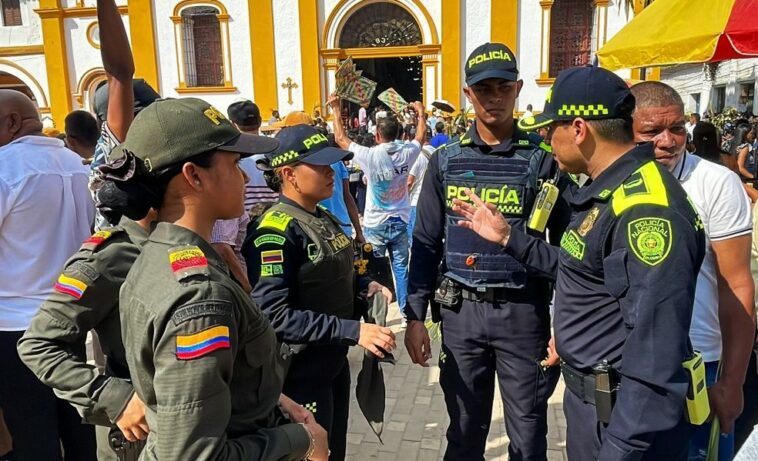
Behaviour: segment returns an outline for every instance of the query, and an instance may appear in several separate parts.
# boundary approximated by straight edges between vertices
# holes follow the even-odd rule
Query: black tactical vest
[[[469,188],[486,203],[494,203],[513,227],[524,229],[538,191],[538,173],[546,154],[532,139],[514,140],[512,152],[506,155],[484,154],[473,148],[461,146],[459,139],[438,150],[440,169],[443,173],[443,184],[446,203],[445,236],[445,259],[448,277],[470,287],[493,287],[522,288],[526,285],[527,272],[525,267],[505,252],[500,245],[489,242],[470,230],[456,225],[462,217],[452,211],[453,198],[469,201],[463,190]]]
[[[322,313],[333,315],[345,319],[354,318],[354,254],[351,238],[344,234],[338,220],[327,211],[321,208],[322,218],[316,217],[298,207],[283,203],[278,203],[272,207],[270,211],[278,211],[292,216],[311,241],[307,246],[307,262],[300,267],[298,276],[297,297],[296,305],[308,307]]]

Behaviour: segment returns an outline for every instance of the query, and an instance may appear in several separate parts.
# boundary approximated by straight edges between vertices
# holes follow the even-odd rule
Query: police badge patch
[[[590,230],[592,229],[599,214],[599,207],[595,207],[591,209],[582,222],[578,229],[578,233],[581,237],[585,237]]]
[[[672,234],[672,230],[670,221],[666,219],[649,217],[632,220],[628,225],[628,238],[630,247],[639,260],[651,266],[655,266],[664,261],[669,254],[671,248]]]

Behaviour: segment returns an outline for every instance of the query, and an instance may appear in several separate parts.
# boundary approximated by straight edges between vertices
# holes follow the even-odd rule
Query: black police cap
[[[560,73],[548,93],[545,109],[539,118],[534,117],[541,127],[556,121],[570,121],[576,118],[582,118],[586,120],[629,119],[635,107],[635,100],[626,82],[614,73],[602,68],[589,66],[566,69]],[[519,124],[520,128],[528,129],[527,123]]]
[[[512,81],[518,81],[518,70],[515,56],[511,50],[506,46],[500,43],[486,43],[476,48],[469,56],[466,62],[465,69],[466,83],[468,87],[486,79],[497,78]]]

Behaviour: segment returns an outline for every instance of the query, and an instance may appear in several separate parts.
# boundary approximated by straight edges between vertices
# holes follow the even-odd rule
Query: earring
[[[194,184],[198,186],[200,185],[200,181],[199,180],[195,180],[194,183]]]

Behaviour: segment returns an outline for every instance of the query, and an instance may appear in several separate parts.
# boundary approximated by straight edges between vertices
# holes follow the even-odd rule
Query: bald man
[[[0,90],[0,222],[0,346],[0,406],[13,442],[13,451],[17,460],[95,460],[95,440],[92,426],[81,424],[81,418],[69,404],[56,398],[52,390],[42,384],[20,360],[15,346],[43,301],[51,294],[61,269],[68,258],[90,234],[90,228],[94,215],[94,208],[88,189],[88,171],[77,154],[65,148],[63,140],[42,136],[42,124],[33,102],[22,93],[10,90]]]

